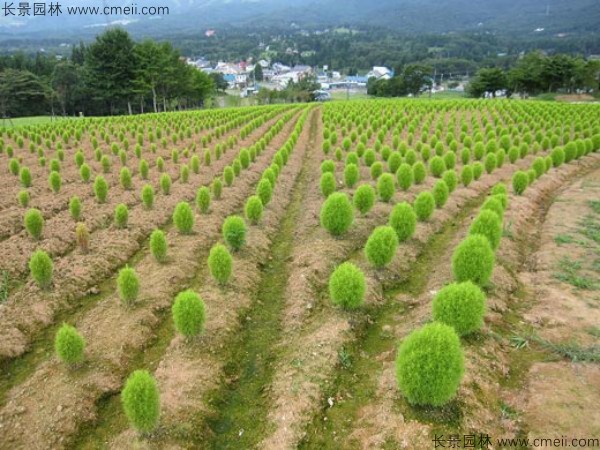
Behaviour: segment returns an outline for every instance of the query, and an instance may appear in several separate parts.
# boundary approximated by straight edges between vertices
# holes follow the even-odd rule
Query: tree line
[[[178,51],[169,43],[160,43],[149,39],[135,43],[125,30],[113,28],[98,36],[94,42],[87,46],[82,43],[73,47],[70,57],[59,59],[39,53],[34,57],[28,57],[22,53],[0,57],[0,117],[11,117],[48,114],[75,115],[108,115],[166,111],[202,107],[205,99],[215,92],[215,79],[187,64]]]

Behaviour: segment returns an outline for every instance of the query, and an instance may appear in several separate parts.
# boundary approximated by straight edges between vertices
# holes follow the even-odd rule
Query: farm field
[[[0,128],[0,449],[251,449],[426,449],[475,436],[475,448],[532,448],[534,439],[562,437],[591,439],[600,437],[600,343],[600,105],[446,99],[436,101],[373,100],[267,106],[66,121]],[[498,439],[522,439],[510,447]]]

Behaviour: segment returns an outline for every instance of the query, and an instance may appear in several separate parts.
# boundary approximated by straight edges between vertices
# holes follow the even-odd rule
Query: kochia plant
[[[398,239],[395,229],[389,226],[381,226],[374,229],[365,246],[365,254],[369,262],[376,268],[382,268],[388,265],[392,260],[396,252],[398,245]]]
[[[412,237],[416,228],[417,217],[411,205],[406,202],[402,202],[395,205],[390,215],[389,224],[394,230],[397,236],[399,242],[403,242]]]
[[[75,328],[67,324],[63,324],[55,336],[55,350],[58,357],[61,361],[69,365],[72,365],[82,361],[84,354],[85,342],[83,338]]]
[[[176,207],[173,214],[173,222],[178,230],[182,234],[190,234],[194,226],[195,220],[194,214],[192,209],[187,202],[179,202]]]
[[[333,193],[326,199],[321,208],[320,217],[321,226],[334,236],[339,236],[343,234],[349,229],[353,222],[354,218],[353,208],[347,195],[342,193]]]
[[[360,269],[350,262],[345,262],[337,267],[330,277],[329,282],[329,292],[332,302],[336,305],[340,306],[345,309],[356,309],[364,303],[364,298],[366,290],[366,283],[364,275]]]
[[[119,272],[117,280],[117,285],[119,296],[123,303],[127,305],[133,304],[139,295],[140,285],[138,276],[134,269],[127,266]]]
[[[29,267],[32,277],[36,283],[41,289],[45,289],[49,288],[52,282],[53,272],[53,264],[51,259],[47,253],[41,250],[37,250],[31,257],[29,261]]]
[[[157,229],[152,232],[150,239],[150,247],[151,253],[157,262],[161,263],[165,262],[167,255],[167,251],[168,247],[165,233],[161,230]]]
[[[371,186],[367,184],[363,184],[357,188],[354,194],[353,201],[354,207],[363,215],[369,212],[372,208],[375,202],[375,191]]]
[[[172,309],[172,315],[174,324],[177,331],[187,338],[199,335],[203,331],[206,318],[204,303],[200,296],[191,290],[187,290],[178,294],[175,299]]]
[[[233,259],[230,253],[224,245],[220,244],[216,244],[211,249],[208,259],[208,265],[212,276],[219,284],[223,285],[227,284],[232,273],[233,263]]]
[[[442,288],[435,296],[433,300],[433,316],[434,320],[452,326],[459,335],[465,335],[478,330],[483,326],[483,319],[485,314],[486,302],[486,297],[482,290],[476,285],[468,281],[461,283],[453,283]]]
[[[485,286],[491,277],[495,262],[495,257],[494,252],[488,240],[485,236],[478,234],[473,234],[464,239],[455,249],[452,258],[452,270],[456,281],[460,282],[471,281],[480,286]]]
[[[160,413],[160,401],[158,388],[155,379],[145,370],[137,370],[129,376],[121,393],[122,406],[126,416],[133,427],[138,431],[142,433],[148,433],[154,430],[158,424]]]
[[[35,240],[39,240],[42,235],[44,224],[44,219],[42,213],[38,209],[32,208],[25,213],[24,220],[24,226],[27,231],[31,237]]]
[[[230,216],[223,222],[222,231],[223,237],[226,243],[235,251],[240,250],[246,241],[246,235],[247,229],[244,220],[238,216]]]

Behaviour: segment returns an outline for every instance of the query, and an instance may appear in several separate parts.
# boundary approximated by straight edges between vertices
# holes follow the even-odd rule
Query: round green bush
[[[160,414],[160,401],[158,388],[155,380],[147,370],[136,370],[129,376],[121,393],[121,400],[124,412],[130,423],[138,432],[147,433],[151,432],[157,427]]]
[[[330,160],[326,160],[321,163],[320,169],[321,167],[321,173],[323,174],[327,172],[335,173],[335,165],[334,161]]]
[[[139,164],[139,170],[141,179],[145,180],[148,179],[149,169],[149,165],[147,161],[143,159],[142,159]]]
[[[383,173],[384,172],[383,168],[383,164],[379,161],[375,161],[370,167],[370,174],[372,179],[375,180],[379,178]]]
[[[249,197],[245,205],[245,215],[249,222],[253,224],[257,224],[261,220],[263,213],[263,206],[262,202],[258,196],[254,195]]]
[[[69,204],[69,211],[72,218],[76,221],[80,220],[81,214],[81,208],[82,210],[81,202],[80,198],[78,196],[74,196],[70,199]]]
[[[464,148],[461,152],[461,161],[463,165],[468,165],[471,159],[471,152],[469,148]]]
[[[25,213],[24,220],[24,226],[29,234],[33,239],[38,240],[41,238],[44,226],[44,219],[42,213],[38,209],[32,208]]]
[[[222,230],[223,238],[230,248],[236,251],[240,250],[246,241],[246,235],[247,229],[243,218],[236,216],[230,216],[223,222]]]
[[[399,389],[411,404],[420,405],[441,406],[447,403],[455,397],[464,373],[464,356],[459,337],[452,327],[441,323],[430,323],[414,331],[404,339],[399,347],[396,362],[396,376]]]
[[[496,213],[489,209],[483,209],[473,221],[469,229],[469,234],[481,234],[487,238],[493,250],[496,250],[499,246],[502,235],[502,222],[500,217]]]
[[[563,149],[564,148],[558,147],[552,151],[550,156],[551,156],[553,163],[553,167],[558,167],[562,165],[565,161],[565,153]]]
[[[473,178],[475,181],[479,180],[483,173],[483,166],[481,163],[477,162],[473,164]]]
[[[232,167],[227,165],[224,169],[223,174],[223,178],[227,187],[231,186],[233,182],[235,175]]]
[[[152,232],[150,239],[150,247],[151,253],[157,262],[161,263],[165,261],[167,256],[167,251],[168,247],[165,233],[161,230],[157,229]]]
[[[357,165],[352,163],[345,165],[344,174],[344,180],[345,184],[348,188],[352,188],[358,181],[360,177],[360,173]]]
[[[415,184],[420,184],[425,180],[427,173],[425,166],[422,161],[419,161],[413,164],[413,179]]]
[[[461,170],[460,178],[463,185],[463,186],[468,187],[471,183],[473,180],[473,169],[471,165],[465,165]]]
[[[331,275],[329,279],[329,293],[333,304],[349,310],[358,308],[363,304],[366,291],[366,282],[363,272],[353,264],[349,262],[345,262],[337,267]]]
[[[171,178],[168,173],[165,173],[161,175],[159,182],[162,191],[164,195],[169,195],[170,193],[172,183]]]
[[[498,194],[490,196],[483,204],[480,210],[489,210],[494,212],[500,219],[502,221],[504,215],[505,207],[507,204],[508,198],[503,194]]]
[[[256,190],[256,194],[260,199],[263,205],[263,206],[267,206],[270,201],[271,201],[272,197],[273,187],[268,179],[262,178],[259,183]]]
[[[90,166],[85,163],[81,166],[80,171],[80,176],[83,182],[88,183],[91,177],[91,170]]]
[[[401,164],[402,164],[402,157],[400,153],[398,152],[392,152],[387,162],[388,166],[388,171],[391,173],[397,173],[398,169],[399,169]],[[412,173],[411,175],[411,180],[412,178]]]
[[[394,228],[390,226],[378,226],[371,234],[365,246],[365,255],[370,263],[377,268],[382,268],[388,265],[392,260],[396,252],[398,245],[398,238]]]
[[[208,259],[208,265],[212,276],[219,284],[224,285],[227,283],[232,273],[233,263],[233,259],[230,253],[224,245],[220,244],[216,244],[211,249]]]
[[[494,171],[496,167],[497,161],[496,155],[493,153],[491,153],[486,156],[484,163],[486,172],[490,174]]]
[[[413,170],[411,166],[406,163],[402,163],[398,169],[396,173],[396,177],[398,185],[403,191],[407,191],[411,186],[413,182]]]
[[[429,220],[435,208],[436,203],[433,195],[429,191],[424,191],[419,194],[416,198],[414,202],[414,210],[418,220],[422,222]]]
[[[132,185],[132,177],[131,172],[127,167],[123,167],[120,172],[120,183],[124,190],[130,190]]]
[[[53,272],[53,264],[51,259],[47,253],[41,250],[37,250],[31,257],[29,261],[29,267],[32,277],[38,286],[42,289],[49,288],[52,282]]]
[[[56,334],[54,343],[55,351],[59,359],[63,362],[70,365],[83,361],[85,343],[84,339],[74,327],[67,324],[63,324]]]
[[[102,175],[98,175],[95,179],[93,189],[98,203],[105,203],[107,198],[109,188],[106,180]]]
[[[437,208],[443,208],[447,201],[448,200],[450,191],[445,181],[443,180],[438,180],[435,184],[432,190],[433,197]]]
[[[537,175],[535,171],[536,170],[530,169],[527,171],[528,181],[529,185],[533,184],[537,178]]]
[[[393,197],[395,193],[395,181],[393,175],[388,173],[383,173],[379,178],[377,184],[377,191],[380,199],[384,202],[389,202]]]
[[[336,182],[334,174],[330,172],[326,172],[321,175],[320,186],[321,192],[324,197],[328,197],[330,195],[335,192],[336,186]]]
[[[152,208],[154,204],[154,189],[152,185],[147,184],[142,188],[141,193],[142,203],[146,209],[152,209]]]
[[[212,190],[213,198],[218,201],[221,197],[222,191],[222,183],[220,179],[216,178],[217,179],[214,179],[211,186]]]
[[[476,285],[468,281],[461,283],[453,283],[442,288],[434,297],[432,307],[434,320],[453,327],[457,333],[461,336],[477,331],[483,326],[483,319],[485,314],[486,304],[486,297],[482,290]]]
[[[210,207],[211,199],[209,187],[203,186],[198,189],[195,200],[197,208],[202,214],[208,213]]]
[[[32,176],[30,170],[26,167],[22,167],[20,170],[20,179],[21,185],[25,188],[27,188],[31,186],[32,182]]]
[[[487,238],[479,234],[474,234],[466,237],[455,249],[452,258],[452,270],[456,281],[460,282],[471,281],[480,286],[486,285],[492,274],[495,261],[495,257],[494,252]]]
[[[138,276],[134,269],[127,266],[120,270],[117,280],[117,287],[119,296],[123,303],[127,305],[132,304],[137,299],[140,288],[140,284]]]
[[[576,158],[577,152],[577,147],[575,143],[576,142],[568,142],[564,147],[564,156],[565,154],[564,162],[567,163],[571,162],[572,160]]]
[[[60,191],[62,185],[62,181],[61,177],[59,173],[54,171],[50,173],[49,178],[49,184],[52,191],[52,192],[57,193]]]
[[[115,210],[114,219],[116,227],[122,229],[127,227],[128,220],[129,216],[128,209],[126,205],[121,203],[116,206]]]
[[[349,152],[346,157],[345,164],[346,166],[350,164],[354,164],[358,166],[359,164],[359,158],[356,152]]]
[[[532,164],[532,169],[534,170],[536,174],[536,178],[538,178],[542,176],[545,172],[545,163],[544,158],[540,157],[537,157]]]
[[[446,166],[442,157],[438,156],[435,156],[430,160],[429,165],[430,171],[433,176],[437,178],[440,178],[442,174],[446,169]]]
[[[522,195],[528,187],[529,183],[529,178],[527,173],[522,171],[517,171],[512,178],[512,183],[513,191],[518,195]]]
[[[320,215],[320,220],[321,226],[334,236],[339,236],[343,234],[349,229],[353,222],[354,218],[354,214],[352,205],[346,194],[342,193],[333,193],[326,199],[321,208]]]
[[[194,226],[195,220],[193,209],[191,207],[187,202],[179,202],[176,207],[173,214],[173,222],[178,230],[182,234],[190,234]]]
[[[370,211],[374,205],[375,201],[375,191],[371,186],[367,184],[363,184],[357,188],[354,195],[353,200],[354,207],[363,215]]]
[[[399,242],[403,242],[412,237],[416,229],[417,217],[411,205],[406,202],[402,202],[395,205],[390,215],[389,222],[389,226],[393,228],[395,232]]]
[[[31,196],[27,190],[21,190],[19,193],[17,198],[20,205],[25,208],[29,206]]]
[[[458,182],[458,177],[456,173],[453,169],[452,169],[445,171],[442,177],[442,179],[446,184],[450,193],[454,192],[457,186]]]
[[[191,290],[187,290],[178,294],[175,299],[172,309],[172,316],[175,327],[180,334],[187,338],[199,335],[203,331],[206,318],[205,315],[205,306],[203,301],[200,296]]]

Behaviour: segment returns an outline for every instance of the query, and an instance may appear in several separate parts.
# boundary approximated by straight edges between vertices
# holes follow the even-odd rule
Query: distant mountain
[[[209,27],[243,26],[262,27],[290,27],[293,23],[299,27],[329,27],[347,25],[362,25],[386,27],[411,34],[459,32],[473,30],[483,30],[501,34],[554,34],[562,33],[581,34],[598,33],[600,21],[600,0],[352,0],[141,0],[132,2],[139,6],[168,6],[171,12],[163,17],[123,16],[83,16],[37,17],[0,16],[0,39],[42,36],[52,38],[93,35],[108,24],[121,23],[135,35],[151,35],[158,37],[184,33],[198,33]],[[67,5],[105,5],[130,6],[132,1],[96,0],[59,0],[65,11]]]

